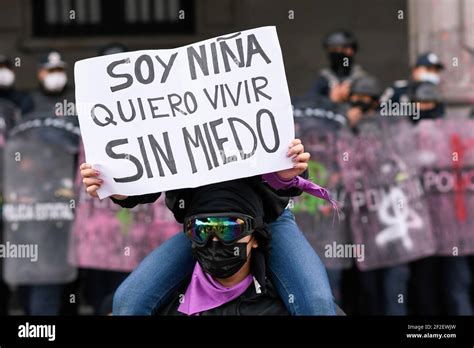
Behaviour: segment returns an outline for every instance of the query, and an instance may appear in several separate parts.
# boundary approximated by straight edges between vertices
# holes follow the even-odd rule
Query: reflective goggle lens
[[[223,242],[232,242],[239,239],[246,231],[246,225],[243,219],[236,217],[209,217],[205,218],[199,218],[193,219],[188,222],[185,230],[187,236],[197,243],[202,244],[206,242],[211,235],[214,235]]]

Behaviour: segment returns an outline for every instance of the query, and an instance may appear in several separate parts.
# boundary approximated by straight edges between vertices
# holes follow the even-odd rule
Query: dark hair
[[[256,240],[258,244],[258,246],[255,251],[256,255],[257,253],[262,255],[266,265],[268,262],[271,250],[271,242],[270,225],[264,224],[263,226],[255,229],[252,235]],[[251,261],[251,268],[255,267],[255,263]],[[252,260],[256,260],[256,257],[252,257]]]

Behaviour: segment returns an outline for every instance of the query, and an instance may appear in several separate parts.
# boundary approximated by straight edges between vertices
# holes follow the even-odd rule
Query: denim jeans
[[[59,315],[61,302],[62,292],[64,288],[63,284],[49,284],[47,285],[33,285],[23,286],[24,299],[27,303],[25,304],[27,313],[27,315],[38,316],[42,316],[46,315],[51,316]]]
[[[361,314],[368,315],[407,315],[407,310],[408,284],[410,275],[409,264],[403,264],[390,267],[369,271],[363,271],[359,273],[360,288],[362,293],[360,304]]]
[[[336,311],[325,268],[321,261],[296,224],[293,214],[289,210],[285,210],[279,218],[271,224],[272,237],[269,266],[271,279],[291,315],[335,315]],[[183,233],[178,233],[147,256],[120,286],[115,293],[113,305],[113,315],[151,315],[174,295],[180,285],[192,272],[196,261],[191,254],[191,243]]]
[[[472,269],[467,256],[452,256],[450,257],[432,257],[416,261],[412,265],[413,282],[412,291],[412,297],[417,300],[413,302],[414,314],[419,315],[473,315],[473,303],[471,291],[473,274]]]
[[[0,316],[4,316],[8,315],[8,308],[10,295],[10,291],[8,286],[1,278],[0,281]]]
[[[442,282],[446,311],[448,315],[473,315],[473,305],[471,297],[472,275],[468,257],[462,256],[458,256],[454,257],[445,257],[441,258],[441,264],[443,277]]]
[[[441,288],[441,282],[440,257],[429,257],[414,261],[410,265],[411,280],[410,282],[409,305],[411,310],[410,314],[431,316],[444,314],[443,311],[442,300],[444,295]]]

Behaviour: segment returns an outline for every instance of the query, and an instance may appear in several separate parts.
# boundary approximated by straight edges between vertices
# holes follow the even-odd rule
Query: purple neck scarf
[[[310,181],[299,176],[297,176],[292,179],[286,181],[280,178],[277,173],[272,173],[262,174],[263,179],[273,188],[277,190],[293,188],[297,188],[314,196],[321,198],[330,202],[335,209],[337,209],[337,205],[335,201],[331,199],[329,192],[324,188]]]
[[[331,204],[336,211],[339,218],[339,210],[336,202],[331,198],[328,190],[310,181],[299,176],[297,176],[292,179],[288,180],[284,180],[280,178],[276,172],[261,175],[263,180],[267,182],[270,186],[276,190],[286,189],[293,188],[297,188],[316,197],[323,199],[331,203]]]
[[[252,282],[253,276],[250,274],[239,283],[229,288],[225,287],[209,275],[203,271],[199,263],[196,263],[192,276],[191,282],[188,286],[183,300],[178,309],[179,312],[189,315],[194,315],[207,310],[218,307],[233,300],[243,294]]]

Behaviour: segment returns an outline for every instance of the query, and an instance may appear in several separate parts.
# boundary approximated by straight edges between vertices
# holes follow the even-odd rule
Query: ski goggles
[[[229,245],[242,238],[251,234],[255,228],[255,219],[252,217],[247,215],[236,213],[216,213],[214,214],[204,214],[196,215],[185,218],[184,223],[184,231],[187,237],[191,239],[197,245],[202,246],[206,244],[209,239],[214,236],[218,238],[224,245]]]

